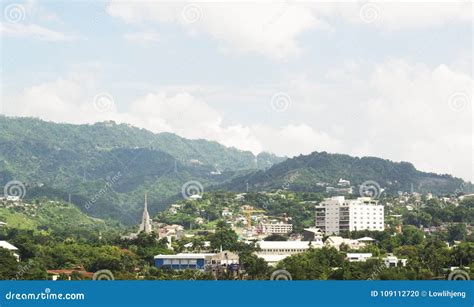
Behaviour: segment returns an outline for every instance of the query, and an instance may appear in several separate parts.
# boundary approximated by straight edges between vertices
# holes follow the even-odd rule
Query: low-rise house
[[[210,250],[210,241],[202,241],[202,248],[198,248],[201,250]],[[190,242],[184,245],[184,246],[186,250],[190,250],[194,248],[194,246],[193,242]]]
[[[347,253],[347,260],[350,262],[364,262],[368,259],[372,257],[372,253]]]
[[[18,262],[20,261],[19,251],[18,248],[6,241],[0,241],[0,248],[3,248],[10,251],[14,255]]]
[[[84,268],[83,266],[77,266],[70,269],[63,269],[47,270],[47,273],[51,280],[55,281],[61,278],[62,277],[66,278],[67,280],[71,280],[74,278],[79,280],[86,279],[92,279],[92,278],[94,274],[93,272],[87,272]]]
[[[226,208],[224,210],[223,208],[222,214],[221,212],[222,217],[231,217],[233,214],[233,212]]]
[[[6,198],[7,201],[18,202],[20,201],[20,197],[18,196],[11,195],[7,195]]]
[[[400,266],[405,267],[407,263],[407,259],[400,259],[392,254],[388,254],[384,259],[383,257],[384,264],[388,267],[395,267]]]
[[[174,224],[172,225],[165,225],[158,229],[158,233],[159,239],[165,238],[177,240],[175,239],[181,239],[184,235],[184,227],[180,225]]]
[[[357,240],[345,238],[343,238],[339,236],[329,236],[324,243],[325,245],[329,247],[333,247],[338,250],[340,250],[341,245],[346,245],[349,249],[353,250],[357,250],[361,248],[366,246],[366,244]]]

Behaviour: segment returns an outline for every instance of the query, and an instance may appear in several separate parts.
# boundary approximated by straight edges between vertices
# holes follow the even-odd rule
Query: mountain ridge
[[[286,189],[297,191],[307,191],[324,192],[325,186],[335,185],[340,178],[347,179],[357,186],[368,180],[376,181],[383,188],[390,192],[414,190],[423,192],[432,191],[436,194],[453,193],[463,187],[471,189],[472,185],[452,176],[417,171],[410,162],[395,162],[374,157],[352,157],[348,155],[315,152],[309,155],[302,155],[288,159],[265,153],[256,156],[250,152],[226,147],[214,141],[198,140],[189,140],[170,133],[155,134],[147,130],[113,122],[104,122],[86,125],[60,124],[32,118],[11,118],[0,115],[0,184],[5,186],[8,182],[18,180],[24,183],[27,188],[26,198],[37,198],[46,197],[65,201],[69,199],[84,212],[91,216],[112,218],[128,224],[136,223],[143,207],[143,195],[148,192],[149,208],[152,214],[162,210],[183,193],[184,188],[188,182],[199,182],[194,188],[209,190],[222,189],[233,191],[246,191],[248,182],[251,191]]]
[[[411,162],[397,162],[376,157],[355,157],[345,154],[336,154],[324,152],[314,152],[308,155],[300,155],[296,157],[290,158],[263,171],[256,171],[250,174],[232,179],[228,184],[222,186],[235,191],[247,189],[247,183],[250,188],[270,190],[275,190],[283,188],[295,191],[324,191],[326,186],[336,186],[339,179],[349,180],[356,188],[364,183],[369,181],[374,182],[382,189],[392,192],[414,192],[439,194],[451,194],[465,191],[470,193],[473,189],[472,184],[461,179],[448,174],[438,174],[431,172],[418,171]]]

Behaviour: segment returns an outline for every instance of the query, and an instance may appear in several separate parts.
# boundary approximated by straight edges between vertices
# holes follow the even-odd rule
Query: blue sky
[[[190,138],[205,138],[254,152],[267,151],[289,156],[316,151],[340,152],[358,156],[369,155],[414,163],[419,169],[451,174],[472,180],[472,2],[466,1],[444,3],[431,1],[418,3],[384,2],[316,2],[270,1],[210,2],[112,1],[2,1],[2,97],[1,112],[11,116],[33,116],[57,122],[86,123],[107,120],[125,122],[157,132],[168,131]]]

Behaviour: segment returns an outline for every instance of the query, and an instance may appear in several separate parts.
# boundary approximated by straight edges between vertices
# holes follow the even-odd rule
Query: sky
[[[431,1],[414,2],[360,1],[235,1],[231,2],[121,1],[29,1],[1,1],[1,90],[0,113],[10,116],[31,116],[50,121],[80,124],[109,120],[126,123],[156,132],[172,132],[190,139],[202,138],[256,153],[266,151],[288,157],[319,151],[364,156],[375,156],[397,161],[410,161],[420,170],[454,175],[473,181],[473,110],[472,103],[473,79],[473,3],[467,0],[443,2]]]

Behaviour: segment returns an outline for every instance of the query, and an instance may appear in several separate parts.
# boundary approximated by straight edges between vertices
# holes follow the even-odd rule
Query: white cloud
[[[361,63],[357,65],[350,63],[345,67],[330,72],[326,84],[308,82],[299,88],[299,95],[311,97],[312,103],[303,101],[298,110],[302,121],[309,122],[312,118],[303,114],[312,114],[315,129],[325,127],[332,137],[343,141],[342,152],[360,156],[370,155],[392,159],[398,161],[410,161],[421,170],[452,174],[472,180],[473,153],[472,148],[472,98],[473,80],[471,75],[443,64],[433,68],[421,64],[415,65],[400,59],[392,59],[379,63]],[[369,73],[363,73],[354,67],[365,66]]]
[[[143,31],[141,32],[132,32],[124,34],[124,38],[129,41],[133,42],[142,43],[148,43],[159,42],[160,40],[160,36],[157,32],[153,31]]]
[[[311,81],[304,77],[284,82],[293,102],[291,108],[283,112],[273,112],[268,102],[275,88],[255,89],[254,94],[262,104],[251,107],[252,118],[249,122],[247,113],[231,114],[232,118],[225,118],[220,108],[226,109],[226,105],[210,104],[216,96],[221,101],[240,101],[240,95],[247,98],[251,93],[244,91],[238,92],[223,88],[214,89],[189,86],[173,86],[158,88],[119,109],[113,101],[105,112],[99,112],[94,106],[94,96],[104,91],[98,87],[90,75],[78,75],[27,88],[19,96],[6,98],[4,108],[5,114],[23,116],[34,116],[58,122],[87,123],[105,120],[124,122],[156,132],[173,132],[188,138],[204,138],[253,152],[268,151],[289,156],[316,151],[340,152],[355,155],[371,155],[399,161],[410,161],[421,170],[452,174],[472,180],[472,97],[473,81],[471,75],[447,65],[440,65],[433,68],[423,65],[414,65],[404,60],[393,59],[378,63],[348,61],[344,65],[328,72],[325,83]],[[287,121],[276,120],[287,117]],[[120,93],[110,93],[116,97]]]
[[[30,24],[26,25],[21,23],[13,24],[4,23],[0,25],[0,33],[3,35],[13,37],[28,37],[39,40],[44,41],[48,41],[52,42],[57,41],[71,41],[76,39],[76,37],[65,35],[64,33],[56,31],[34,24]]]
[[[192,35],[207,34],[217,42],[219,49],[228,52],[239,51],[245,53],[253,53],[279,59],[300,55],[303,50],[298,40],[301,35],[310,30],[330,30],[342,20],[350,24],[364,24],[390,31],[407,30],[442,26],[453,23],[472,21],[471,2],[463,0],[447,2],[423,1],[415,3],[409,2],[393,2],[371,1],[362,3],[357,1],[347,2],[292,3],[288,2],[254,2],[210,3],[198,1],[191,4],[160,1],[148,1],[126,2],[119,0],[111,0],[106,11],[112,16],[123,20],[128,23],[142,25],[153,23],[179,25]]]
[[[148,94],[132,102],[127,109],[122,112],[118,110],[111,94],[110,100],[99,106],[95,105],[94,97],[98,95],[93,78],[87,75],[77,75],[66,79],[60,79],[54,82],[41,84],[27,89],[18,96],[5,98],[8,104],[4,106],[4,113],[8,115],[21,116],[32,116],[56,122],[85,123],[93,123],[98,121],[111,120],[127,123],[156,132],[172,132],[184,137],[194,139],[202,138],[217,141],[225,145],[251,151],[257,153],[264,151],[271,151],[283,155],[295,155],[301,153],[310,153],[316,148],[323,150],[337,151],[340,147],[338,141],[332,140],[325,132],[318,132],[306,124],[272,127],[259,124],[246,126],[241,124],[227,125],[217,110],[211,107],[207,103],[187,92],[181,92],[171,88],[159,90]]]
[[[219,47],[227,52],[234,49],[246,53],[250,52],[261,54],[275,58],[281,58],[299,54],[301,50],[296,38],[305,31],[316,28],[328,27],[312,15],[310,11],[299,5],[284,3],[266,3],[262,4],[248,3],[234,3],[230,4],[216,3],[197,3],[190,5],[183,3],[143,2],[132,2],[112,1],[107,8],[108,13],[112,16],[120,18],[129,23],[142,24],[149,22],[168,23],[178,24],[191,33],[206,33],[219,43]]]

